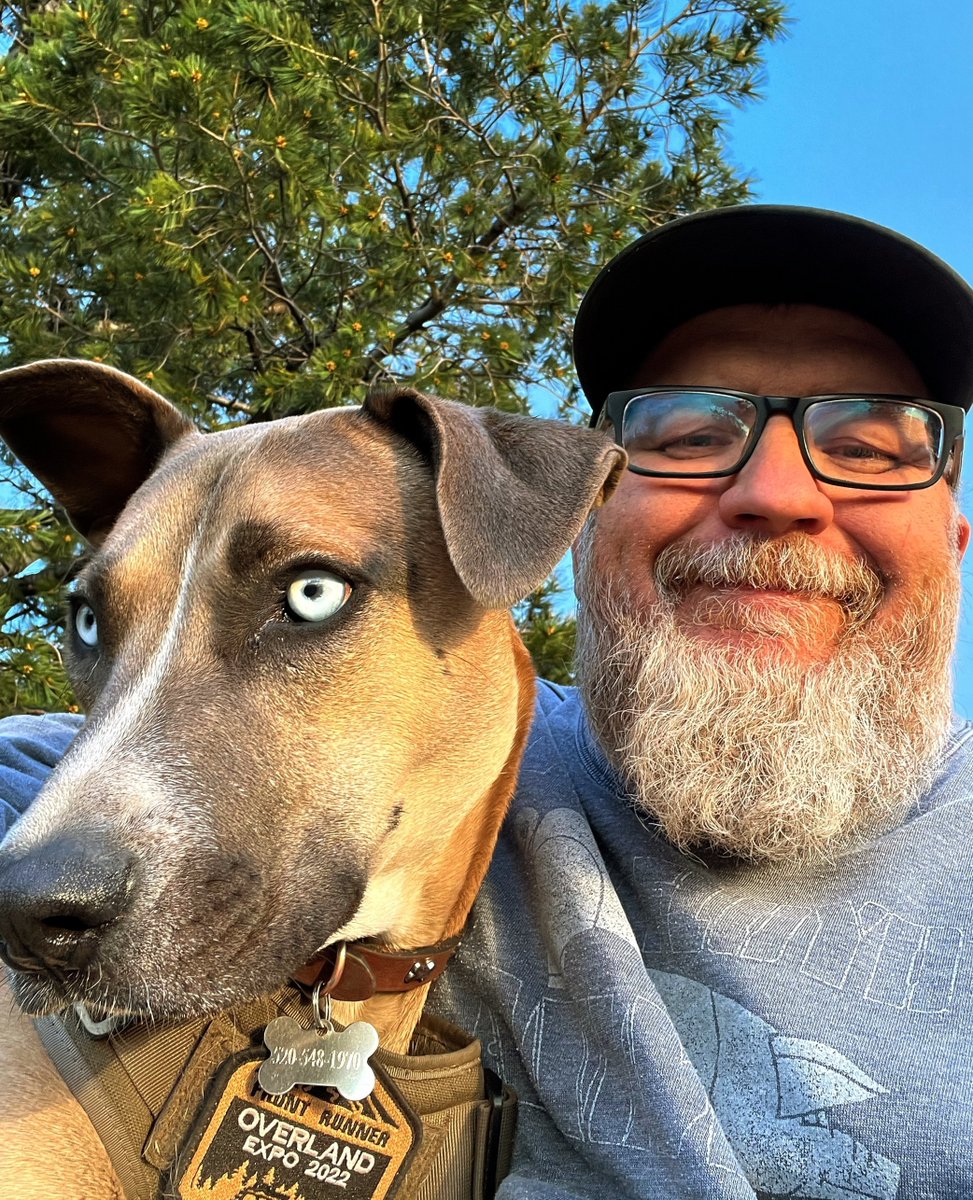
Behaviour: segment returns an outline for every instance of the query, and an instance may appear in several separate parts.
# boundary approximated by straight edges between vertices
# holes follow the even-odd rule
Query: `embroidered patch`
[[[195,1200],[392,1200],[421,1140],[421,1125],[390,1079],[377,1067],[375,1088],[364,1101],[348,1101],[334,1090],[295,1090],[272,1097],[258,1086],[257,1071],[265,1055],[247,1050],[229,1060],[214,1079],[202,1109],[170,1173],[169,1196]]]

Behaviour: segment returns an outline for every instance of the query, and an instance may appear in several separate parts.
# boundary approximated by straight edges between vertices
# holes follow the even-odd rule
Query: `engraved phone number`
[[[360,1071],[366,1061],[361,1052],[329,1049],[325,1047],[309,1047],[298,1049],[290,1047],[274,1049],[270,1060],[276,1065],[298,1066],[318,1070],[330,1069],[339,1071],[346,1070]]]

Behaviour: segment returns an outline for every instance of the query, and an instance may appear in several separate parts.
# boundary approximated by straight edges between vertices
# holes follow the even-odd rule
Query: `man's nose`
[[[770,418],[751,457],[720,496],[719,505],[720,516],[729,527],[774,536],[795,532],[820,533],[834,520],[833,502],[822,491],[817,480],[811,474],[803,458],[797,436],[790,418],[777,414]]]

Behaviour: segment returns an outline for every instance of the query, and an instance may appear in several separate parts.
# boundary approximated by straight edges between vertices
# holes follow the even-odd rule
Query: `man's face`
[[[718,543],[738,532],[773,539],[804,532],[825,551],[871,565],[885,585],[877,622],[890,622],[930,579],[938,580],[965,550],[970,528],[965,519],[954,520],[954,501],[946,483],[914,492],[861,491],[817,482],[806,469],[790,419],[772,417],[751,459],[737,475],[718,479],[655,479],[626,472],[615,495],[599,515],[594,549],[596,570],[621,582],[633,606],[657,599],[652,572],[656,557],[665,546],[686,538],[705,544]],[[804,305],[775,308],[747,305],[713,311],[683,324],[650,354],[629,386],[682,385],[733,388],[752,393],[797,396],[857,391],[922,397],[926,390],[914,367],[895,343],[869,324],[846,313]],[[756,651],[755,637],[706,620],[707,612],[715,612],[704,589],[697,589],[682,601],[677,617],[692,637],[732,642],[744,635]],[[789,648],[809,661],[827,656],[835,649],[827,612],[821,612],[820,637]],[[773,592],[753,592],[733,597],[758,613],[792,601]]]
[[[709,842],[750,857],[818,856],[830,839],[867,825],[862,792],[885,789],[882,805],[894,809],[911,781],[920,786],[943,738],[960,560],[970,534],[945,482],[913,492],[867,491],[821,483],[808,473],[789,417],[771,417],[751,458],[735,476],[711,479],[650,478],[629,472],[584,536],[579,557],[579,681],[596,732],[639,800],[678,844]],[[904,353],[876,328],[849,314],[805,305],[770,308],[749,305],[717,310],[685,323],[649,354],[635,378],[618,386],[684,385],[729,388],[759,394],[796,396],[859,391],[924,396],[926,388]],[[711,800],[717,815],[696,821],[701,780],[720,793]],[[861,739],[870,738],[875,762],[861,766]],[[816,832],[804,836],[826,804],[833,806]],[[904,725],[907,753],[895,744]],[[766,803],[774,811],[766,818],[755,815]],[[793,792],[806,794],[799,809]],[[936,693],[919,697],[919,685]]]

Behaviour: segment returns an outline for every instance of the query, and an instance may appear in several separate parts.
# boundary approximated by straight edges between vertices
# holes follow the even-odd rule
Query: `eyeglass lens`
[[[863,397],[819,400],[808,406],[803,415],[803,435],[809,458],[822,477],[845,481],[859,480],[875,484],[899,485],[926,481],[934,476],[943,450],[944,430],[940,415],[913,402]],[[625,407],[621,438],[634,466],[671,475],[693,475],[732,470],[743,460],[750,446],[759,413],[755,404],[744,397],[677,390],[637,397]]]

